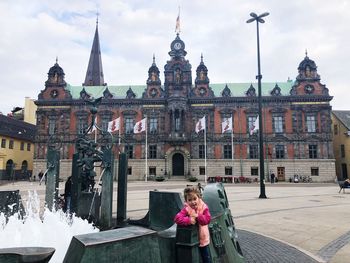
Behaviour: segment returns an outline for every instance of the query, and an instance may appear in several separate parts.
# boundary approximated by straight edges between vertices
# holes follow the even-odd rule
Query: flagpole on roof
[[[178,35],[181,31],[180,28],[180,5],[178,8],[178,15],[176,20],[176,24],[175,31]]]

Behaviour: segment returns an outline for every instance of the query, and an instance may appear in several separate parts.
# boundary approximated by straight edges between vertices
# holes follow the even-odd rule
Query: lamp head
[[[264,13],[260,15],[259,14],[259,18],[265,17],[269,15],[269,14],[270,13],[266,12]]]

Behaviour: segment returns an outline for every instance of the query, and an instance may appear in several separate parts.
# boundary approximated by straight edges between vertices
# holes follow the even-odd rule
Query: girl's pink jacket
[[[196,211],[190,207],[187,203],[185,203],[184,208],[175,216],[174,220],[176,224],[186,226],[191,225],[191,215],[197,214],[197,221],[199,228],[199,237],[200,247],[203,247],[209,244],[210,240],[210,236],[208,226],[209,222],[210,224],[211,216],[208,207],[201,199],[200,199],[199,203],[197,211]]]

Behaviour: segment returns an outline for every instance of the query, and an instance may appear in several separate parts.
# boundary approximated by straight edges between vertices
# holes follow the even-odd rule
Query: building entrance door
[[[277,175],[278,181],[285,181],[285,167],[277,167]]]
[[[175,153],[172,158],[172,174],[175,176],[184,176],[184,158],[182,154],[180,153]]]
[[[344,180],[348,178],[347,168],[347,164],[346,163],[342,163],[341,165],[342,171],[342,180]]]

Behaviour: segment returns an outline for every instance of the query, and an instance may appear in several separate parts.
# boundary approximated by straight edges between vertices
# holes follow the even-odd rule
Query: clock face
[[[174,45],[174,49],[177,50],[181,49],[182,46],[180,42],[176,42]]]
[[[150,91],[150,95],[153,97],[155,97],[157,94],[158,93],[156,89],[154,88],[153,87]]]
[[[206,94],[206,89],[202,87],[199,89],[199,92],[202,97],[203,96]]]
[[[304,89],[306,93],[310,94],[313,93],[314,89],[315,88],[311,85],[306,85]]]
[[[58,92],[55,88],[54,90],[52,90],[50,94],[52,98],[56,98],[58,96]]]

